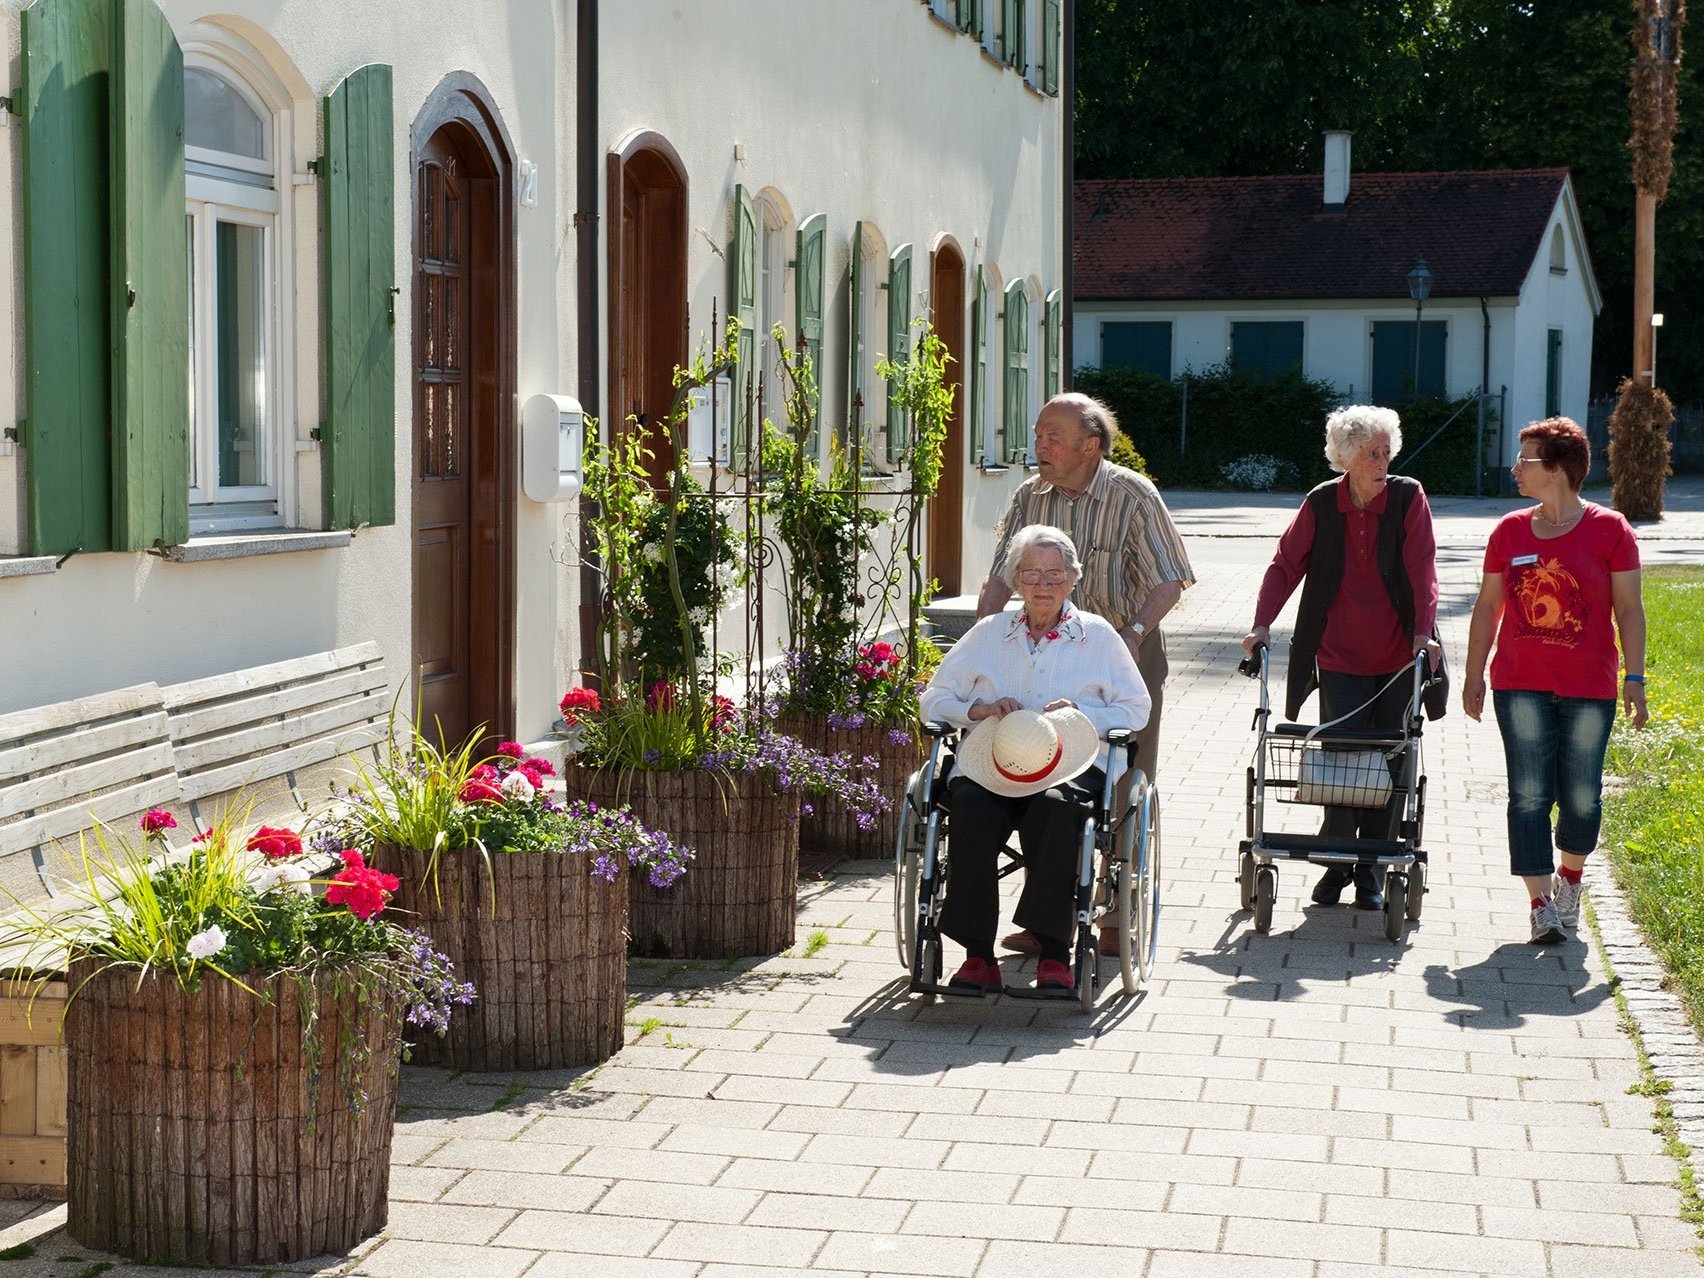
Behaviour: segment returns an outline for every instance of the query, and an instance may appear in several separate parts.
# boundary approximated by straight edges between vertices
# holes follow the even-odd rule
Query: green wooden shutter
[[[1042,400],[1044,404],[1060,393],[1061,385],[1060,377],[1062,334],[1062,291],[1055,289],[1046,296],[1044,314],[1044,357],[1042,391]]]
[[[321,438],[326,525],[332,529],[395,523],[395,277],[393,176],[392,73],[388,65],[372,64],[350,73],[324,100],[325,156],[321,164],[323,263],[326,419]]]
[[[957,16],[960,29],[980,39],[982,30],[980,9],[982,0],[958,0]]]
[[[22,12],[22,57],[25,379],[29,416],[23,436],[27,449],[27,537],[30,554],[42,555],[107,549],[110,543],[110,454],[108,440],[111,372],[107,155],[110,0],[40,0]]]
[[[116,0],[110,96],[112,123],[110,152],[112,227],[112,548],[131,551],[188,540],[188,450],[189,388],[188,249],[185,225],[184,80],[182,53],[168,21],[152,0]]]
[[[912,245],[903,243],[890,254],[887,295],[887,343],[886,358],[895,363],[904,363],[909,352]],[[893,398],[893,388],[889,386],[886,393],[886,455],[889,462],[895,461],[908,447],[907,423],[905,413]]]
[[[987,282],[985,268],[979,264],[976,273],[971,312],[971,355],[968,392],[969,424],[967,435],[970,441],[972,463],[985,463],[991,460],[986,444],[985,413]]]
[[[1022,281],[1015,281],[1006,289],[1003,319],[1003,397],[1001,419],[997,434],[999,442],[998,460],[1009,462],[1027,455],[1029,418],[1028,409],[1028,304]]]
[[[1003,0],[1001,44],[1003,61],[1022,72],[1024,63],[1023,0]]]
[[[1041,78],[1043,91],[1051,96],[1059,92],[1061,20],[1060,0],[1041,0]]]
[[[871,409],[864,384],[863,346],[865,339],[862,289],[864,228],[862,221],[855,223],[851,244],[851,258],[849,270],[848,323],[848,372],[846,392],[845,438],[849,448],[855,436],[861,440],[868,438],[864,432],[866,415]],[[865,401],[860,408],[860,399]]]
[[[756,349],[757,238],[754,206],[750,194],[743,185],[737,184],[734,191],[734,235],[730,253],[731,297],[728,311],[737,321],[736,356],[732,388],[730,462],[737,469],[749,469],[747,454],[751,432],[749,419],[753,390],[752,383],[757,371]]]
[[[808,445],[815,451],[820,429],[822,359],[824,330],[826,214],[818,213],[801,223],[796,233],[795,326],[804,354],[810,365],[812,381],[816,388],[811,407],[813,420]]]

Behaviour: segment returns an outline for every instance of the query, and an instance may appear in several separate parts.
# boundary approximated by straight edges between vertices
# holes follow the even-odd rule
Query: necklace
[[[1582,517],[1584,510],[1583,504],[1574,514],[1563,520],[1555,520],[1543,513],[1542,505],[1534,511],[1534,519],[1540,521],[1556,529],[1562,529],[1570,526]]]

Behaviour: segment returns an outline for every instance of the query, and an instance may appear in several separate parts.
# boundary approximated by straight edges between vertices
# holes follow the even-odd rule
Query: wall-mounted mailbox
[[[567,395],[537,394],[527,400],[523,409],[522,451],[523,491],[530,500],[542,503],[573,499],[581,492],[584,415],[579,401]]]
[[[725,375],[716,378],[706,386],[690,392],[687,421],[688,455],[690,460],[696,462],[713,461],[726,467],[730,460],[731,422],[731,380]]]

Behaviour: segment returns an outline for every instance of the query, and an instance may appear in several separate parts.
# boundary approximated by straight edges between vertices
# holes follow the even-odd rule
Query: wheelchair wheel
[[[1133,997],[1150,975],[1157,941],[1159,846],[1159,798],[1152,788],[1144,784],[1120,831],[1117,911],[1121,976],[1125,993]]]
[[[1276,896],[1276,869],[1269,865],[1262,865],[1257,868],[1255,875],[1255,888],[1253,909],[1255,930],[1263,934],[1270,932]]]
[[[1255,873],[1256,863],[1252,852],[1245,847],[1239,855],[1239,896],[1240,908],[1245,911],[1252,910],[1255,904]]]
[[[1073,967],[1078,998],[1084,1011],[1092,1013],[1099,980],[1099,950],[1097,929],[1091,924],[1078,926]],[[1093,877],[1099,853],[1097,845],[1097,821],[1091,817],[1085,820],[1081,843],[1076,906],[1081,911],[1087,911],[1092,919]],[[1086,889],[1081,882],[1086,875],[1090,881]]]
[[[1426,891],[1426,862],[1416,860],[1409,871],[1406,910],[1407,918],[1411,921],[1416,921],[1421,917],[1423,898]]]
[[[896,947],[901,965],[909,969],[913,962],[915,947],[915,923],[917,916],[917,896],[923,849],[921,830],[925,823],[926,810],[918,806],[918,793],[922,779],[922,770],[913,773],[904,795],[895,852],[894,893],[894,926]]]
[[[1408,879],[1406,875],[1398,871],[1392,871],[1387,875],[1384,894],[1384,931],[1387,939],[1393,943],[1399,943],[1402,939],[1406,923]]]

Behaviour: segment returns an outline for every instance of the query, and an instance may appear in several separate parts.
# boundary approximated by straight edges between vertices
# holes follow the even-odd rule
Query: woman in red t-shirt
[[[1512,873],[1524,879],[1531,902],[1531,942],[1559,943],[1578,922],[1585,860],[1596,845],[1600,827],[1603,762],[1619,696],[1637,729],[1648,721],[1644,684],[1645,620],[1641,596],[1639,552],[1633,530],[1620,513],[1582,500],[1579,491],[1591,462],[1587,436],[1573,420],[1553,417],[1522,429],[1520,454],[1511,468],[1519,491],[1539,504],[1508,514],[1493,529],[1484,558],[1484,576],[1471,621],[1463,687],[1464,711],[1478,721],[1484,707],[1486,659],[1496,630],[1496,655],[1491,664],[1494,709],[1504,743],[1509,792],[1507,813]],[[1626,672],[1618,682],[1616,631]],[[1558,809],[1553,838],[1550,812]]]

